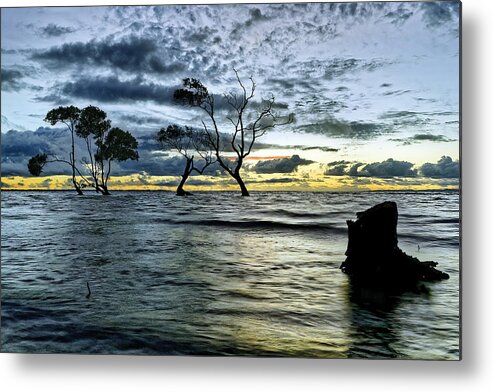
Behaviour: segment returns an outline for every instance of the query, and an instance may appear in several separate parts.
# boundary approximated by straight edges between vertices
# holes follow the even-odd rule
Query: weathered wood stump
[[[358,282],[363,282],[386,287],[406,287],[422,281],[432,281],[448,279],[449,275],[436,269],[437,263],[430,261],[421,262],[416,258],[405,254],[398,246],[397,232],[398,212],[396,202],[383,202],[363,212],[357,213],[357,221],[348,220],[348,245],[346,253],[347,258],[340,267],[342,271],[349,275]]]

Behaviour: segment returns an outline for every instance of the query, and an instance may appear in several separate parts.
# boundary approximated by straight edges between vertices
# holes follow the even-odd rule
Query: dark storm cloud
[[[25,83],[22,82],[24,75],[20,70],[14,69],[9,69],[1,68],[1,89],[4,91],[8,91],[13,92],[18,91],[24,87],[25,87]]]
[[[12,175],[30,176],[27,167],[28,160],[36,154],[45,153],[63,159],[68,159],[70,151],[71,141],[70,133],[66,129],[58,128],[40,127],[35,132],[29,131],[22,132],[12,131],[2,134],[1,147],[1,161],[2,175],[7,176]],[[156,153],[161,150],[156,141],[154,132],[141,133],[133,132],[139,142],[138,151],[141,158],[137,161],[113,162],[112,167],[112,175],[125,175],[144,172],[150,175],[173,176],[180,176],[183,172],[185,162],[183,157],[179,156],[168,157]],[[43,175],[71,174],[70,166],[62,163],[50,163],[43,169]],[[82,139],[76,138],[76,153],[77,161],[88,161],[86,146]],[[217,165],[213,166],[205,172],[210,175],[217,175],[222,172]],[[80,169],[83,166],[79,164]]]
[[[140,125],[155,124],[159,124],[163,123],[163,118],[161,117],[156,116],[152,116],[141,114],[135,115],[137,114],[123,114],[118,117],[118,118],[120,122],[131,124]]]
[[[383,93],[384,96],[399,96],[411,92],[411,90],[391,90],[393,91],[388,91]]]
[[[421,113],[410,111],[388,111],[379,116],[380,119],[398,119],[418,116]]]
[[[256,142],[255,145],[255,150],[270,149],[279,150],[283,150],[287,149],[292,150],[304,150],[302,151],[319,150],[325,152],[336,152],[340,150],[332,147],[324,146],[317,146],[295,145],[283,145],[270,143],[266,143]]]
[[[231,38],[236,39],[241,38],[242,34],[246,33],[246,30],[259,23],[260,22],[269,21],[273,17],[265,16],[259,8],[254,8],[249,10],[249,18],[244,21],[240,23],[236,23],[234,28],[231,32]]]
[[[423,19],[428,27],[438,27],[442,25],[450,22],[458,18],[459,14],[459,2],[455,1],[436,1],[432,2],[424,2],[421,4],[421,8],[423,11]]]
[[[40,127],[35,132],[29,131],[20,132],[12,130],[2,135],[1,146],[1,163],[3,175],[15,175],[30,176],[27,167],[27,163],[30,158],[36,154],[45,153],[51,154],[66,159],[69,154],[68,146],[71,146],[70,136],[68,132],[62,129],[54,128]],[[69,166],[61,163],[54,163],[46,166],[44,174],[70,174]],[[81,143],[77,152],[81,152],[83,148]]]
[[[207,26],[202,26],[192,30],[186,31],[183,38],[186,41],[193,44],[202,44],[206,41],[210,40],[218,42],[215,37],[217,36],[218,30],[214,28]]]
[[[178,176],[182,174],[185,166],[185,159],[180,156],[171,157],[163,159],[144,150],[139,149],[139,161],[127,161],[119,163],[119,168],[115,171],[115,175],[119,175],[132,174],[138,172],[144,172],[149,175],[162,176]]]
[[[117,76],[102,77],[82,77],[74,82],[69,82],[61,86],[60,91],[63,95],[78,98],[83,98],[89,100],[94,100],[100,102],[111,102],[115,103],[120,102],[151,101],[161,104],[170,104],[174,102],[173,96],[174,91],[181,86],[166,86],[149,82],[145,82],[142,78],[138,77],[128,80],[120,80]]]
[[[182,176],[186,164],[184,156],[174,156],[168,157],[157,154],[155,154],[155,151],[143,149],[139,143],[139,161],[127,161],[118,163],[118,164],[114,171],[114,175],[125,175],[144,172],[148,175],[153,176]],[[216,163],[207,168],[203,174],[211,176],[221,175],[222,171]],[[198,167],[202,164],[199,160],[195,160]]]
[[[431,117],[424,114],[416,113],[412,112],[402,111],[403,112],[387,113],[379,116],[379,119],[384,120],[386,124],[387,124],[394,129],[402,128],[415,127],[419,126],[423,127],[435,122]]]
[[[392,127],[399,128],[413,126],[423,126],[431,124],[443,124],[443,117],[456,117],[459,113],[450,111],[421,112],[411,111],[388,111],[378,116],[379,119],[384,121]]]
[[[407,138],[403,138],[389,139],[391,141],[401,142],[402,144],[407,145],[424,142],[426,141],[437,142],[450,142],[457,141],[457,139],[451,139],[443,135],[423,134],[416,134],[412,136]]]
[[[253,172],[265,174],[270,173],[291,173],[297,170],[298,166],[303,165],[308,165],[315,162],[314,161],[303,159],[298,155],[294,155],[290,158],[284,158],[268,160],[260,161],[254,166],[252,168]]]
[[[341,138],[360,139],[366,140],[374,138],[382,134],[392,132],[392,129],[386,125],[381,123],[360,122],[354,121],[350,122],[346,122],[332,118],[330,118],[317,123],[298,125],[297,130],[308,133],[312,133],[325,135],[331,137]]]
[[[66,101],[67,97],[76,98],[81,98],[93,101],[109,103],[130,103],[150,101],[160,104],[176,105],[181,104],[173,98],[175,90],[181,88],[181,85],[166,85],[145,81],[142,77],[138,76],[132,79],[121,79],[116,76],[82,76],[73,82],[69,82],[55,86],[55,92],[46,96],[40,96],[36,98],[37,101],[56,102]],[[213,94],[215,98],[215,110],[229,110],[230,107],[222,95]]]
[[[14,49],[9,49],[1,48],[1,54],[16,54],[18,51]]]
[[[340,149],[329,147],[320,146],[322,147],[313,146],[300,146],[296,145],[294,146],[290,146],[290,148],[298,148],[305,151],[314,150],[319,150],[325,152],[336,152]]]
[[[293,86],[297,85],[308,76],[315,79],[321,76],[327,80],[340,80],[348,76],[352,76],[360,72],[371,72],[393,63],[393,61],[378,58],[374,59],[359,59],[352,57],[338,57],[327,60],[312,59],[294,64],[293,64],[288,67],[291,73],[297,72],[298,80],[293,80],[292,83]],[[279,79],[271,79],[271,81],[279,81]],[[287,84],[285,88],[289,88]]]
[[[2,90],[10,92],[17,92],[21,90],[41,91],[43,89],[41,86],[28,83],[25,79],[35,78],[39,76],[38,71],[35,67],[31,65],[19,64],[9,66],[9,68],[1,68],[1,74]]]
[[[283,89],[293,89],[296,85],[296,80],[290,79],[289,79],[272,78],[267,80],[267,82],[272,84]]]
[[[31,55],[32,59],[44,63],[48,66],[57,69],[69,67],[80,67],[84,65],[90,65],[111,67],[130,72],[140,73],[144,72],[161,74],[177,72],[186,69],[186,65],[176,62],[172,59],[164,63],[162,54],[158,50],[158,45],[155,40],[131,35],[117,41],[111,38],[106,38],[102,40],[92,40],[86,43],[80,42],[66,43],[60,46],[55,46],[49,49],[37,51]],[[170,56],[165,57],[169,60]]]
[[[378,59],[370,60],[364,60],[353,58],[337,58],[332,60],[325,64],[325,71],[324,75],[326,79],[331,80],[335,79],[339,79],[345,75],[363,71],[371,72],[386,65],[390,64],[390,62]]]
[[[385,14],[385,18],[386,18],[390,19],[391,23],[398,25],[400,25],[407,21],[414,13],[413,11],[408,9],[405,4],[400,4],[398,8],[394,10],[390,11]]]
[[[325,115],[329,114],[333,114],[338,112],[342,109],[347,107],[347,105],[341,101],[337,100],[327,99],[322,98],[319,94],[306,94],[303,98],[295,102],[295,107],[299,110],[303,110],[309,108],[308,111],[313,114],[314,113],[320,113]]]
[[[327,169],[324,175],[340,176],[363,177],[388,178],[397,177],[411,178],[418,177],[427,177],[437,179],[458,179],[460,176],[460,165],[459,161],[453,161],[451,157],[447,156],[443,156],[437,163],[425,163],[418,169],[413,168],[415,165],[409,162],[395,160],[390,158],[385,161],[366,164],[360,162],[336,161],[327,164]]]
[[[62,26],[57,25],[52,23],[51,23],[41,28],[40,29],[40,34],[45,37],[49,38],[54,37],[59,37],[63,35],[72,33],[76,31],[76,29],[72,27]]]
[[[447,156],[443,156],[436,164],[430,163],[426,163],[421,166],[419,170],[421,175],[425,177],[436,178],[460,178],[460,166],[459,161],[453,161],[451,157]]]
[[[360,162],[336,161],[329,163],[324,175],[342,176],[346,175],[354,177],[374,177],[379,178],[402,177],[417,177],[417,171],[411,168],[415,165],[414,164],[406,161],[400,161],[390,158],[385,161],[366,164]]]
[[[358,177],[358,169],[363,166],[365,166],[365,164],[363,163],[357,162],[359,163],[355,163],[350,166],[348,171],[347,174],[347,175],[351,176]]]
[[[366,165],[360,170],[359,169],[356,176],[363,176],[384,178],[391,177],[416,177],[416,170],[411,169],[415,164],[405,161],[400,161],[390,158],[385,161],[381,162],[377,162]]]
[[[265,108],[268,101],[266,100],[263,100],[259,101],[254,101],[250,102],[249,107],[249,108],[257,110],[261,110]],[[289,108],[289,104],[287,103],[274,101],[271,106],[273,110],[285,110]]]
[[[56,105],[66,105],[70,103],[70,101],[66,98],[62,97],[60,94],[56,93],[49,93],[51,94],[37,96],[32,99],[36,102],[47,102],[52,103]]]
[[[68,136],[62,129],[53,129],[41,127],[35,132],[28,131],[22,132],[11,130],[6,133],[2,134],[1,147],[2,157],[8,156],[10,157],[27,156],[27,155],[31,156],[39,153],[51,151],[60,152],[58,146],[57,139],[62,142],[68,140]]]
[[[327,168],[324,174],[330,176],[342,176],[347,174],[347,171],[348,167],[351,163],[351,162],[343,160],[341,161],[337,161],[331,162],[327,164]]]

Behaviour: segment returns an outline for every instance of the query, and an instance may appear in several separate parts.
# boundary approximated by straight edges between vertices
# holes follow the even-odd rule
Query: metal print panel
[[[11,353],[63,353],[361,358],[460,360],[460,94],[460,2],[394,2],[1,8],[1,172],[1,351]]]

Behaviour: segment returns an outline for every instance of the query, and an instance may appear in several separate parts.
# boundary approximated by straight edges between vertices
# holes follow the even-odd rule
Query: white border
[[[174,391],[184,390],[199,391],[253,391],[257,390],[311,392],[319,390],[377,392],[392,391],[448,391],[487,391],[493,383],[491,358],[493,325],[492,289],[493,285],[492,228],[492,164],[493,131],[489,114],[493,111],[491,95],[493,66],[492,57],[493,24],[491,20],[493,2],[484,0],[463,0],[463,130],[462,151],[463,205],[462,215],[463,219],[463,360],[458,362],[335,360],[157,357],[30,355],[0,354],[0,388],[7,391],[73,391],[94,392],[102,390],[111,391],[146,391],[154,389]],[[45,1],[1,0],[2,7],[10,6],[124,4],[163,4],[163,1],[109,1],[93,0]],[[171,3],[200,3],[200,1],[176,1]],[[208,0],[201,3],[216,3],[224,1]]]

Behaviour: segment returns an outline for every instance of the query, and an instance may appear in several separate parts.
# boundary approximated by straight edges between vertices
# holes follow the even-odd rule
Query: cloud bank
[[[460,177],[460,165],[459,161],[453,161],[451,157],[444,156],[436,163],[426,163],[418,167],[411,162],[395,160],[391,158],[381,162],[377,162],[366,164],[361,162],[339,161],[334,161],[329,163],[324,173],[327,176],[340,176],[363,177],[386,178],[400,177],[405,178],[423,177],[434,178],[452,178],[456,179]]]

